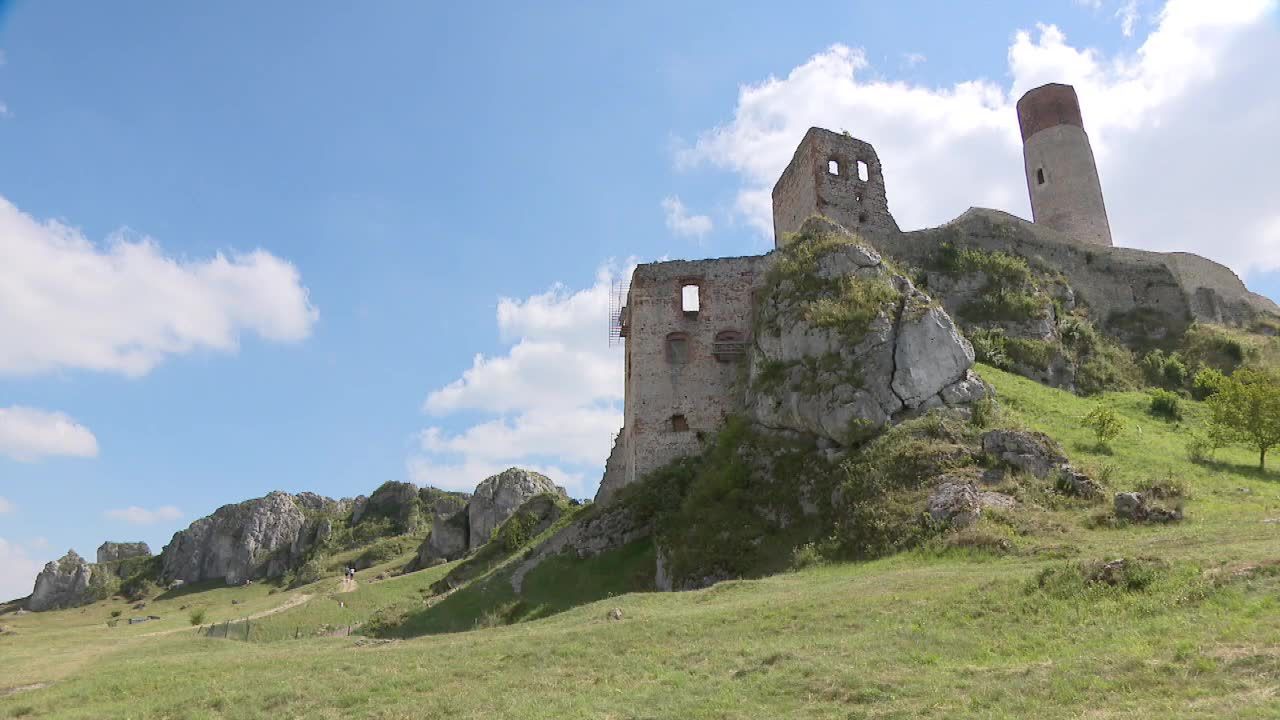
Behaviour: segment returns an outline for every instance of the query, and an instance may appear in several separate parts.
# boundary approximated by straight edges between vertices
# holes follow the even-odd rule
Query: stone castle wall
[[[1228,268],[1205,258],[1185,253],[1163,253],[1125,248],[1087,246],[1074,243],[1061,233],[1001,211],[973,208],[946,225],[892,236],[868,238],[882,252],[913,265],[926,265],[944,242],[990,251],[1002,251],[1023,256],[1034,264],[1062,273],[1096,321],[1103,324],[1139,310],[1163,313],[1171,324],[1199,321],[1219,324],[1249,326],[1262,313],[1280,313],[1274,302],[1248,291],[1242,281]]]
[[[624,426],[612,452],[597,500],[606,500],[624,486],[676,458],[697,453],[722,425],[725,417],[742,409],[744,366],[751,330],[753,291],[772,259],[768,255],[695,261],[674,261],[640,265],[634,270],[625,312],[626,354]],[[699,305],[697,313],[684,312],[681,292],[686,285],[697,285]]]
[[[853,231],[865,235],[898,233],[900,229],[888,209],[886,189],[880,159],[871,144],[846,135],[819,128],[810,128],[797,148],[790,163],[779,178],[772,192],[776,247],[781,246],[786,236],[797,231],[805,220],[814,215],[824,216]],[[860,177],[860,168],[867,175],[865,180]]]

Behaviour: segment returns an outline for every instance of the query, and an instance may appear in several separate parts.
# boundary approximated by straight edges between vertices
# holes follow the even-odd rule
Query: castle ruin
[[[881,162],[871,143],[816,127],[807,131],[772,191],[775,248],[781,248],[807,219],[817,214],[855,233],[876,250],[908,266],[925,267],[943,244],[1016,254],[1064,278],[1073,303],[1084,304],[1102,328],[1137,315],[1173,328],[1195,321],[1246,326],[1261,314],[1280,316],[1280,306],[1249,291],[1229,268],[1190,253],[1163,253],[1113,247],[1097,169],[1073,87],[1053,83],[1028,91],[1017,104],[1033,223],[999,210],[972,208],[943,226],[904,233],[890,213]],[[660,262],[637,265],[617,321],[625,346],[624,421],[606,465],[596,502],[607,502],[621,488],[677,458],[699,453],[729,415],[743,411],[741,380],[750,347],[755,296],[776,254],[757,256]]]

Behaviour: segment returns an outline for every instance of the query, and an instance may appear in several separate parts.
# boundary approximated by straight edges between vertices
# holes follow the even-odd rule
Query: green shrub
[[[1048,370],[1057,351],[1056,345],[1049,341],[1024,338],[1008,338],[1006,342],[1006,351],[1009,357],[1014,363],[1042,371]]]
[[[825,564],[825,559],[815,543],[809,542],[796,547],[793,551],[791,565],[791,569],[797,570],[820,565]]]
[[[1063,318],[1059,324],[1059,335],[1064,345],[1079,354],[1088,354],[1093,352],[1099,344],[1099,335],[1091,322],[1080,316],[1071,315]]]
[[[1082,425],[1092,431],[1097,439],[1100,448],[1108,448],[1111,441],[1117,438],[1124,429],[1124,425],[1118,413],[1113,409],[1104,405],[1096,405],[1082,420]]]
[[[968,337],[974,349],[977,361],[1005,370],[1011,370],[1013,363],[1007,352],[1007,340],[1003,329],[997,328],[993,329],[975,328],[968,331]]]
[[[1152,392],[1149,407],[1149,414],[1170,420],[1182,420],[1181,398],[1176,393],[1162,389],[1157,389]]]
[[[110,615],[112,618],[116,618],[121,616],[122,614],[122,610],[118,609],[111,611]]]
[[[1189,460],[1195,463],[1205,463],[1212,459],[1216,448],[1210,440],[1204,435],[1197,433],[1193,433],[1186,443],[1186,451]]]
[[[1000,410],[999,406],[993,395],[987,395],[972,403],[970,407],[970,421],[976,428],[986,428],[998,421]]]
[[[1146,380],[1153,385],[1174,389],[1181,388],[1186,384],[1188,375],[1187,367],[1178,353],[1167,354],[1156,348],[1143,357],[1140,366]]]
[[[312,557],[297,569],[293,574],[291,579],[290,586],[295,587],[309,584],[317,581],[325,576],[325,569],[320,557]]]
[[[536,518],[528,513],[518,512],[509,517],[500,527],[494,529],[492,539],[500,545],[505,553],[512,553],[523,547],[533,538],[532,533],[538,522]]]
[[[865,335],[872,321],[892,303],[900,299],[900,294],[884,278],[868,279],[847,277],[840,280],[838,292],[814,298],[806,307],[806,319],[817,327],[827,327],[836,329],[852,343],[860,341]]]
[[[206,617],[206,610],[203,608],[198,608],[191,611],[189,615],[189,621],[191,625],[196,626],[204,624]]]
[[[1198,399],[1203,400],[1216,393],[1225,379],[1225,375],[1219,370],[1212,368],[1203,368],[1195,374],[1192,384],[1192,395]]]

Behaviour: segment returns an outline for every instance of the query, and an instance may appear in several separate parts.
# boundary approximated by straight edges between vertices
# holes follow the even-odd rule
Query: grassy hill
[[[1157,485],[1179,491],[1187,518],[1169,525],[1125,524],[1110,518],[1109,504],[1058,502],[1046,488],[1033,512],[986,516],[975,529],[931,539],[923,547],[872,562],[817,565],[756,580],[729,581],[691,593],[641,592],[654,548],[644,541],[589,560],[553,559],[530,574],[519,597],[504,580],[513,558],[493,558],[468,584],[446,596],[432,590],[455,564],[376,581],[408,559],[401,556],[358,573],[359,588],[343,594],[336,578],[285,591],[268,586],[193,588],[160,596],[139,612],[117,599],[62,612],[0,616],[13,633],[0,636],[0,717],[137,718],[494,718],[832,718],[1280,717],[1280,472],[1260,473],[1246,449],[1223,449],[1210,462],[1192,463],[1184,448],[1192,430],[1203,422],[1204,408],[1188,400],[1180,424],[1151,417],[1148,394],[1135,392],[1080,398],[987,367],[981,372],[998,390],[1003,410],[995,424],[1044,431],[1061,442],[1074,464],[1103,481],[1109,493]],[[1115,407],[1127,427],[1110,451],[1101,450],[1079,420],[1099,402]],[[204,608],[207,623],[250,619],[247,641],[206,637],[190,626],[190,612]],[[106,626],[113,612],[163,618],[138,625]],[[1110,583],[1090,581],[1102,562],[1125,557]],[[395,639],[325,636],[350,625]]]

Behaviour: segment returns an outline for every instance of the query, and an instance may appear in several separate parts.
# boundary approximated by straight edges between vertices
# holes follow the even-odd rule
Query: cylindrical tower
[[[1097,169],[1088,137],[1084,130],[1079,102],[1074,88],[1070,85],[1051,83],[1028,91],[1016,104],[1023,143],[1025,169],[1034,221],[1063,232],[1078,243],[1111,246],[1112,241]]]

